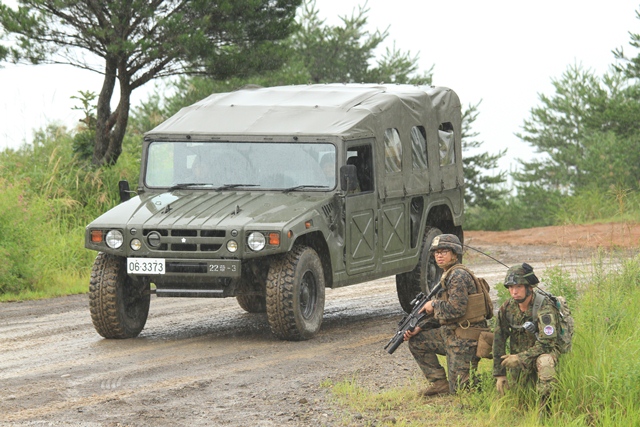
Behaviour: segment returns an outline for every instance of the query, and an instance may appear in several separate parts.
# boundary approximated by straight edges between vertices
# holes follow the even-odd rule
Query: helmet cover
[[[460,255],[462,254],[462,245],[458,237],[452,234],[443,234],[435,237],[432,242],[430,249],[431,253],[432,252],[439,249],[448,249],[457,254]]]
[[[506,287],[519,284],[529,286],[534,286],[538,284],[539,280],[533,271],[533,267],[526,263],[522,263],[511,267],[508,271],[505,278],[504,285]]]

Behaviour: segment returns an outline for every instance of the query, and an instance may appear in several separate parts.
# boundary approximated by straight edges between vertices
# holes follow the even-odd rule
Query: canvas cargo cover
[[[234,92],[213,94],[197,103],[185,108],[146,134],[148,138],[183,135],[198,136],[216,135],[241,136],[335,136],[345,139],[360,138],[366,136],[382,135],[391,115],[397,120],[397,114],[414,123],[442,123],[444,119],[459,115],[460,102],[458,96],[450,89],[442,87],[388,84],[320,84],[242,89]]]

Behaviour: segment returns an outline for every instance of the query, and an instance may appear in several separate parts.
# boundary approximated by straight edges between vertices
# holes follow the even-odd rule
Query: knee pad
[[[554,356],[550,354],[542,354],[537,358],[536,362],[536,366],[538,377],[540,381],[549,381],[555,378],[556,371],[555,368],[556,364],[556,360]]]

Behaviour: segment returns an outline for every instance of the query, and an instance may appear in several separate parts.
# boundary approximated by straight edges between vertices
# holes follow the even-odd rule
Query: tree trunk
[[[129,83],[129,76],[120,71],[119,75],[120,91],[120,98],[118,106],[110,122],[109,144],[107,150],[104,155],[102,164],[112,165],[116,163],[122,151],[122,145],[128,123],[130,104],[131,89]]]
[[[115,59],[108,58],[105,62],[105,74],[102,89],[98,98],[96,117],[96,137],[92,161],[95,166],[101,166],[104,162],[104,156],[107,151],[109,144],[109,131],[108,122],[111,115],[111,109],[110,105],[115,85],[117,68]]]
[[[96,137],[92,162],[96,166],[112,165],[116,163],[122,151],[122,145],[128,121],[131,91],[128,74],[125,67],[119,65],[116,59],[108,58],[105,67],[105,76],[102,89],[98,99],[96,123]],[[116,78],[120,86],[120,97],[118,105],[115,111],[111,113],[111,101],[115,88]]]

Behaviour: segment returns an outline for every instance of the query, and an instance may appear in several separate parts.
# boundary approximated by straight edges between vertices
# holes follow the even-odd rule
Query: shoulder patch
[[[540,319],[543,324],[546,325],[550,325],[552,322],[552,316],[549,314],[543,314]]]
[[[555,331],[554,327],[550,325],[546,325],[543,329],[543,333],[548,336],[552,336],[553,335]]]

